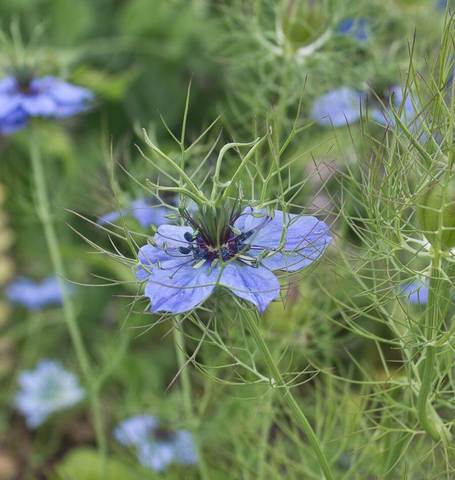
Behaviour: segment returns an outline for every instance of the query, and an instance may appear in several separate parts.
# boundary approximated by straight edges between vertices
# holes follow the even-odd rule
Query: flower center
[[[219,246],[215,246],[206,240],[202,235],[198,234],[195,236],[188,232],[185,233],[184,238],[189,243],[187,247],[179,247],[180,253],[187,255],[191,253],[196,261],[205,260],[211,263],[212,262],[217,259],[224,261],[228,261],[236,256],[249,250],[250,245],[244,242],[255,232],[253,230],[236,235],[232,232]]]

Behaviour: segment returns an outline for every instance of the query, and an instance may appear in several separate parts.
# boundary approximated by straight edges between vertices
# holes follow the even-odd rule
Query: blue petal
[[[207,263],[197,268],[192,267],[194,262],[191,254],[187,261],[176,268],[174,267],[169,270],[155,268],[150,271],[147,280],[145,288],[145,295],[151,300],[151,312],[168,312],[176,314],[185,312],[191,310],[201,304],[210,296],[214,289],[220,274],[219,269],[210,267]]]
[[[428,302],[429,289],[427,283],[420,280],[415,280],[417,281],[407,283],[402,285],[401,288],[402,293],[407,297],[409,303],[413,304],[426,305]]]
[[[196,464],[198,460],[197,452],[193,438],[191,432],[184,430],[180,430],[175,433],[174,447],[174,451],[175,457],[176,462],[186,465],[192,464]]]
[[[366,100],[366,94],[346,87],[342,87],[331,91],[319,97],[313,105],[311,113],[311,118],[316,121],[321,125],[326,126],[333,126],[338,127],[357,122],[360,118],[361,106]]]
[[[170,248],[177,248],[182,246],[186,247],[189,243],[184,237],[186,233],[194,234],[193,230],[189,227],[184,226],[168,225],[160,225],[154,238],[158,246],[166,246]]]
[[[17,83],[14,77],[12,76],[6,76],[0,80],[0,94],[10,94],[15,92],[17,88]]]
[[[125,446],[138,446],[148,441],[151,437],[154,429],[158,428],[159,423],[155,416],[148,415],[138,415],[127,419],[120,423],[114,430],[114,437],[119,443]]]
[[[262,314],[270,303],[280,295],[280,285],[278,280],[274,274],[266,268],[261,266],[255,268],[250,266],[243,265],[235,261],[228,264],[224,267],[219,281],[219,285],[226,287],[232,291],[237,296],[254,304]]]
[[[138,446],[138,461],[144,466],[158,472],[164,471],[174,460],[174,450],[172,444],[161,442],[149,442]]]
[[[131,207],[130,207],[133,215],[141,225],[142,227],[146,228],[152,225],[160,226],[164,224],[168,221],[166,217],[170,212],[167,208],[159,206],[155,206],[151,205],[147,200],[139,199],[132,202]]]
[[[179,249],[171,248],[164,250],[161,248],[151,245],[146,245],[141,247],[138,253],[139,264],[136,271],[136,278],[140,281],[147,280],[153,271],[154,270],[159,270],[164,272],[169,275],[177,269],[193,260],[193,254],[184,255],[177,250]]]
[[[350,17],[341,21],[338,25],[337,32],[342,35],[352,37],[352,38],[361,42],[367,42],[370,36],[370,30],[368,21],[364,18],[356,18]]]
[[[127,209],[122,209],[124,210],[113,211],[105,214],[99,217],[97,221],[98,224],[101,225],[111,224],[115,222],[121,218],[127,213]]]
[[[62,118],[74,115],[83,111],[87,108],[88,104],[94,97],[93,93],[89,90],[63,81],[55,77],[47,76],[33,81],[31,85],[41,91],[45,91],[54,102],[56,106],[54,115],[59,118]]]
[[[247,241],[252,247],[246,254],[255,257],[261,257],[261,263],[271,270],[297,271],[309,265],[321,256],[332,240],[328,226],[323,222],[312,216],[304,216],[285,213],[278,210],[274,211],[273,217],[267,217],[266,210],[254,210],[247,207],[234,225],[243,232],[257,230]],[[278,248],[279,252],[273,253]],[[265,255],[268,251],[270,255]]]
[[[21,106],[25,112],[27,112],[31,116],[54,116],[57,110],[57,106],[54,100],[48,94],[43,92],[38,94],[24,95],[21,96]]]

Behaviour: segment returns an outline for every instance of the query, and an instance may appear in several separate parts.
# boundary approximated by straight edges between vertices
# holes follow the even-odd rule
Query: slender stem
[[[62,296],[63,315],[76,355],[88,392],[98,447],[104,463],[106,456],[106,441],[103,429],[101,407],[98,396],[98,388],[92,377],[89,359],[77,321],[73,302],[64,281],[66,274],[58,241],[51,213],[41,155],[37,142],[32,133],[30,144],[30,155],[37,199],[37,212],[43,227],[46,241],[54,271],[60,285]]]
[[[191,429],[195,429],[199,422],[198,422],[193,409],[191,383],[188,370],[187,371],[185,348],[185,340],[183,332],[179,329],[182,328],[176,326],[173,328],[174,342],[177,359],[181,377],[183,401],[186,419]],[[210,480],[208,469],[205,463],[199,443],[199,438],[196,438],[196,446],[198,457],[198,465],[202,480]]]
[[[440,312],[438,300],[441,296],[442,281],[441,274],[441,257],[439,251],[435,251],[432,259],[431,276],[429,283],[429,291],[425,325],[425,334],[428,344],[424,351],[421,385],[417,401],[417,416],[422,427],[430,436],[433,440],[447,442],[450,438],[450,434],[447,430],[442,420],[432,406],[430,396],[432,392],[434,379],[436,378],[436,355],[437,347],[432,344],[441,321],[439,317]]]
[[[246,318],[248,323],[248,327],[266,363],[279,390],[282,394],[283,398],[287,403],[295,418],[298,422],[306,435],[311,446],[318,460],[319,465],[326,479],[327,480],[334,480],[330,465],[323,451],[320,443],[315,433],[305,415],[295,399],[290,389],[285,382],[274,360],[272,355],[265,342],[258,327],[257,320],[253,315],[247,313]]]

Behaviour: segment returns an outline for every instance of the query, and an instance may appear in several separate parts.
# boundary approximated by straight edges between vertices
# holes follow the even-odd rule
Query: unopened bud
[[[455,181],[450,181],[447,185],[437,182],[432,183],[419,197],[417,214],[420,225],[425,236],[428,241],[433,247],[445,251],[455,247]]]

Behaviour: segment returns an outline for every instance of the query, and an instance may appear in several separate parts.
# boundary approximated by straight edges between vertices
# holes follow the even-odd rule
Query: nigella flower
[[[114,223],[124,216],[132,215],[139,223],[144,228],[154,225],[158,226],[168,222],[167,216],[170,212],[170,209],[162,206],[155,205],[147,199],[137,199],[130,203],[129,207],[116,211],[113,211],[103,215],[98,219],[98,223],[102,225]]]
[[[405,97],[405,93],[402,87],[395,86],[390,89],[390,103],[396,112],[401,112],[400,120],[412,131],[416,133],[418,126],[415,120],[418,113],[416,109],[409,93]],[[370,116],[380,124],[386,126],[396,126],[396,121],[393,113],[389,108],[385,110],[373,109]]]
[[[361,106],[366,102],[366,94],[347,87],[341,87],[330,91],[316,99],[313,105],[311,113],[311,118],[323,126],[331,126],[338,127],[357,122],[360,118],[361,114]]]
[[[408,302],[412,304],[425,305],[428,303],[428,299],[429,291],[428,284],[423,280],[417,280],[410,282],[406,283],[401,286],[401,291],[403,295],[407,298]]]
[[[155,417],[150,415],[139,415],[125,420],[118,425],[114,431],[114,436],[119,443],[126,446],[135,448],[139,462],[144,466],[158,472],[164,471],[170,464],[175,463],[186,465],[195,464],[197,461],[197,455],[196,450],[191,432],[184,430],[171,431],[161,427],[159,420]]]
[[[70,408],[82,400],[85,396],[85,392],[80,386],[77,379],[72,373],[67,371],[57,362],[49,360],[41,360],[34,370],[24,371],[19,375],[18,381],[20,389],[15,398],[15,407],[25,416],[27,425],[31,428],[36,428],[43,424],[52,413]]]
[[[40,77],[33,77],[26,75],[8,76],[0,80],[0,133],[7,134],[25,127],[30,117],[42,117],[65,118],[79,113],[87,108],[88,104],[93,98],[92,92],[87,89],[68,83],[52,76]]]
[[[339,35],[350,37],[360,42],[365,42],[369,40],[370,36],[370,31],[369,22],[364,18],[358,18],[348,17],[341,21],[338,25],[336,31]]]
[[[225,287],[239,297],[255,305],[261,313],[280,294],[280,284],[274,271],[295,272],[304,268],[319,258],[332,240],[326,224],[312,216],[300,216],[276,210],[272,213],[248,207],[241,212],[239,208],[234,207],[224,223],[221,219],[224,215],[219,211],[211,220],[208,212],[195,211],[192,217],[187,210],[182,213],[187,226],[163,225],[159,227],[152,243],[140,248],[138,258],[137,279],[145,282],[145,295],[151,300],[151,312],[181,313],[191,310],[205,301],[213,292],[216,286]]]
[[[60,283],[56,277],[49,277],[41,282],[36,282],[28,278],[20,277],[9,284],[6,290],[6,296],[11,302],[19,304],[31,310],[39,310],[49,305],[61,305],[63,295]],[[68,293],[72,290],[67,285]]]

